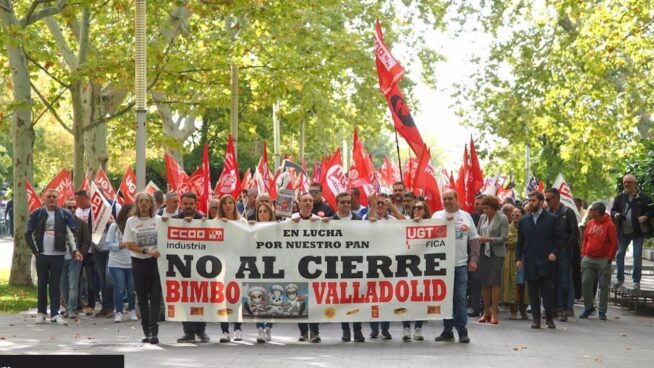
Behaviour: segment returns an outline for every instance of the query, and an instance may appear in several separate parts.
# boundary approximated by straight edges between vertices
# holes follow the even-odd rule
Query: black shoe
[[[567,314],[567,310],[562,309],[560,313],[559,314],[559,321],[563,322],[567,322],[568,321]]]
[[[350,331],[343,331],[342,337],[342,341],[345,342],[350,342],[351,340],[351,335]]]
[[[201,332],[196,333],[197,336],[200,341],[200,342],[205,343],[203,342],[208,342],[210,341],[210,337],[207,335],[205,331],[201,331]]]
[[[307,341],[308,339],[308,338],[307,334],[301,334],[299,338],[298,337],[298,341],[303,342]]]
[[[190,333],[185,333],[182,337],[178,338],[177,341],[179,343],[194,343],[196,342],[195,337],[195,335]]]
[[[151,343],[149,344],[158,344],[159,342],[158,335],[157,337],[156,335],[151,337],[149,342]]]
[[[365,339],[361,331],[355,331],[354,334],[354,341],[357,342],[365,342]]]
[[[313,343],[320,343],[321,341],[320,335],[316,333],[317,334],[311,334],[310,342]]]
[[[144,338],[140,341],[143,343],[149,343],[151,338],[151,331],[149,328],[145,327],[143,329],[144,334]]]
[[[547,327],[551,329],[555,329],[556,327],[552,318],[548,318],[547,320],[546,318],[546,323]]]
[[[540,321],[534,321],[531,326],[532,329],[540,329],[541,327]]]
[[[462,343],[470,343],[470,339],[467,334],[467,332],[464,334],[460,334],[459,337],[459,342]]]
[[[370,338],[373,339],[375,339],[379,337],[379,331],[372,331],[370,334]]]
[[[388,330],[383,330],[381,331],[382,339],[385,340],[391,340],[392,338],[392,337]]]
[[[438,342],[451,342],[455,341],[454,334],[451,332],[443,331],[440,335],[435,338],[435,341]]]
[[[144,336],[146,337],[142,338],[141,342],[144,343],[149,343],[151,338],[150,336]]]

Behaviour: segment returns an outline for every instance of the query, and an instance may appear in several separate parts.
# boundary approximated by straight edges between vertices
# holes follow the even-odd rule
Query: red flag
[[[270,193],[271,187],[273,184],[269,169],[266,142],[264,142],[263,151],[262,156],[257,166],[256,172],[260,175],[261,181],[262,179],[263,188],[259,187],[259,193]]]
[[[146,186],[145,191],[146,192],[151,195],[155,195],[153,194],[157,191],[160,191],[160,189],[151,179]]]
[[[183,169],[172,156],[167,153],[165,154],[166,172],[168,188],[168,191],[172,191],[179,192],[179,187],[185,183],[187,183],[189,178],[188,174]]]
[[[59,195],[57,204],[59,207],[63,207],[66,200],[70,198],[74,195],[74,191],[72,182],[71,175],[67,170],[61,169],[59,173],[49,182],[43,190],[41,198],[41,204],[44,200],[44,196],[47,190],[53,189],[57,191]]]
[[[329,164],[335,155],[336,154],[332,155],[328,155],[327,157],[323,157],[321,161],[319,173],[320,173],[320,178],[318,182],[322,183],[326,174],[327,169],[329,165]]]
[[[219,198],[226,194],[230,194],[235,199],[239,198],[241,187],[247,188],[248,182],[251,177],[250,170],[249,167],[243,179],[243,182],[240,182],[238,165],[233,144],[232,136],[229,135],[225,154],[223,170],[216,184],[214,192],[217,198]]]
[[[124,177],[120,185],[119,190],[121,193],[125,204],[130,204],[134,203],[135,198],[136,194],[136,178],[134,173],[132,170],[131,166],[128,166],[125,173]]]
[[[386,155],[384,161],[380,170],[380,176],[382,185],[390,189],[395,182],[399,181],[399,173],[397,169],[390,161]]]
[[[380,189],[380,185],[377,178],[375,169],[370,157],[358,137],[357,131],[355,129],[353,140],[353,162],[348,173],[350,188],[354,187],[363,188],[360,192],[360,199],[363,204],[367,206],[367,197],[374,192],[378,192]]]
[[[388,95],[386,95],[387,101],[394,123],[395,129],[406,141],[416,155],[416,157],[421,157],[422,151],[425,144],[415,124],[409,108],[399,87],[395,84]]]
[[[28,210],[30,214],[34,211],[42,206],[42,202],[41,199],[27,179],[25,179],[25,187],[27,195],[28,209]]]
[[[80,190],[84,190],[88,192],[90,191],[90,184],[88,179],[85,175],[82,183],[79,189]]]
[[[106,199],[110,200],[114,200],[116,196],[116,192],[113,187],[109,179],[101,166],[97,172],[94,181],[96,185],[103,193]]]
[[[202,164],[201,168],[203,176],[203,180],[202,182],[203,186],[201,195],[199,198],[198,208],[201,213],[208,214],[208,205],[211,188],[211,183],[210,168],[208,156],[208,146],[205,142],[203,149]],[[236,184],[239,182],[238,171],[237,172]],[[235,195],[234,198],[238,198]]]
[[[456,189],[456,185],[454,180],[452,172],[450,172],[449,177],[449,189]]]
[[[180,186],[179,191],[183,190],[184,192],[189,191],[195,193],[198,198],[198,200],[204,196],[205,185],[204,184],[204,172],[202,168],[203,167],[199,167],[190,177],[188,181],[185,185]]]
[[[312,172],[311,182],[319,182],[320,180],[320,164],[317,162],[319,161],[314,161],[314,164]]]
[[[413,191],[414,185],[413,181],[416,175],[417,170],[419,161],[413,157],[409,157],[409,159],[406,163],[403,170],[403,182],[405,187],[407,191]]]
[[[404,77],[404,69],[396,59],[392,55],[390,50],[387,46],[383,37],[381,27],[378,19],[375,24],[375,30],[376,30],[374,39],[376,59],[376,65],[379,78],[380,89],[384,95],[387,95],[396,83]]]
[[[321,183],[323,190],[323,195],[332,208],[338,208],[336,205],[336,196],[342,192],[347,192],[347,188],[346,177],[343,169],[341,157],[340,149],[337,150],[329,162],[324,168],[325,175]]]
[[[466,171],[466,195],[465,199],[467,211],[469,212],[474,210],[474,204],[476,196],[478,192],[484,184],[483,172],[480,167],[473,140],[471,136],[470,145],[470,159]]]
[[[422,189],[425,200],[429,206],[430,210],[433,212],[438,211],[443,209],[441,195],[435,177],[435,172],[432,165],[429,150],[425,147],[423,154],[419,161],[414,180],[414,193],[416,189]]]
[[[537,191],[541,193],[545,192],[544,191],[544,184],[542,180],[541,180],[538,182],[538,186]]]
[[[281,174],[282,174],[281,170],[277,169],[275,173],[275,175],[272,181],[272,185],[270,187],[269,194],[271,198],[273,201],[277,199],[278,194],[277,181]],[[283,190],[288,188],[281,188]]]
[[[248,168],[245,173],[242,180],[241,181],[240,186],[241,190],[248,190],[251,188],[251,184],[252,176],[250,168]]]
[[[466,183],[468,155],[467,145],[464,149],[463,161],[459,170],[459,171],[456,183],[456,189],[457,195],[459,202],[460,208],[465,211],[469,211],[466,205]]]

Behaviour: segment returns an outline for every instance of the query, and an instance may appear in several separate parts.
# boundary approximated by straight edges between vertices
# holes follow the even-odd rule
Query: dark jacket
[[[181,212],[180,212],[172,217],[172,218],[177,219],[184,219],[185,217],[183,213]],[[202,219],[203,217],[200,213],[196,211],[195,216],[194,214],[193,219]]]
[[[622,225],[628,204],[631,208],[631,217],[634,236],[641,236],[645,235],[640,223],[638,217],[645,215],[650,219],[650,218],[654,217],[654,211],[648,208],[652,202],[650,198],[638,191],[629,205],[628,200],[628,195],[623,192],[616,196],[613,203],[610,213],[611,213],[611,218],[614,220],[618,234],[622,234]],[[621,214],[619,218],[615,221],[615,214],[617,213]]]
[[[518,241],[516,251],[516,260],[521,260],[523,264],[525,280],[535,280],[548,275],[550,264],[548,257],[550,253],[554,253],[558,257],[560,250],[565,239],[561,228],[559,219],[555,216],[543,210],[535,225],[531,213],[524,216],[518,224]]]
[[[73,216],[75,220],[76,226],[75,237],[77,249],[82,255],[86,255],[92,243],[91,239],[91,235],[87,224],[81,219],[75,216]]]
[[[26,240],[33,254],[44,252],[43,245],[43,239],[45,231],[48,214],[47,208],[44,206],[34,211],[30,216],[25,234]],[[54,247],[56,251],[67,251],[66,245],[67,233],[66,227],[67,225],[74,234],[76,230],[76,226],[73,215],[68,211],[59,207],[55,207],[55,238]]]
[[[334,211],[328,203],[324,201],[320,201],[322,202],[316,202],[313,206],[312,213],[321,217],[333,217],[335,213]],[[321,216],[320,212],[324,213]]]
[[[550,211],[550,214],[552,214],[559,218],[563,233],[565,239],[560,250],[567,253],[570,258],[573,254],[574,247],[579,247],[579,231],[577,219],[575,212],[570,208],[560,203],[560,207],[558,211]]]
[[[351,220],[362,220],[361,217],[360,217],[353,213],[351,213],[352,217]],[[336,220],[340,220],[340,218],[337,213],[333,215],[332,219]]]

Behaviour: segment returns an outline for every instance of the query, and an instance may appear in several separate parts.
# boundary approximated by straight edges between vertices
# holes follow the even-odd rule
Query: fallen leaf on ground
[[[0,340],[5,340],[5,337],[0,336]]]
[[[76,333],[71,337],[76,338],[80,338],[80,333]]]
[[[627,351],[629,351],[634,350],[630,347],[625,347],[626,352]]]

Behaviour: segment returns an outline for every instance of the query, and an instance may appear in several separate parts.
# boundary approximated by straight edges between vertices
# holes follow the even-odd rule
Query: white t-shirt
[[[468,213],[462,210],[459,210],[453,214],[455,223],[455,242],[456,246],[455,259],[455,266],[466,266],[468,262],[468,254],[467,249],[468,241],[479,238],[476,227],[472,218]],[[432,216],[433,219],[442,219],[446,220],[448,213],[444,210],[435,212]]]
[[[48,215],[46,222],[45,230],[43,240],[43,255],[64,255],[65,252],[55,250],[55,211],[47,211]]]
[[[125,226],[125,231],[123,235],[123,242],[132,242],[137,244],[140,248],[155,249],[157,248],[157,239],[158,237],[157,228],[160,218],[158,215],[153,218],[141,218],[137,216],[133,216],[128,219]],[[143,259],[150,258],[150,256],[141,252],[136,252],[130,251],[131,256],[135,258],[139,258]]]

